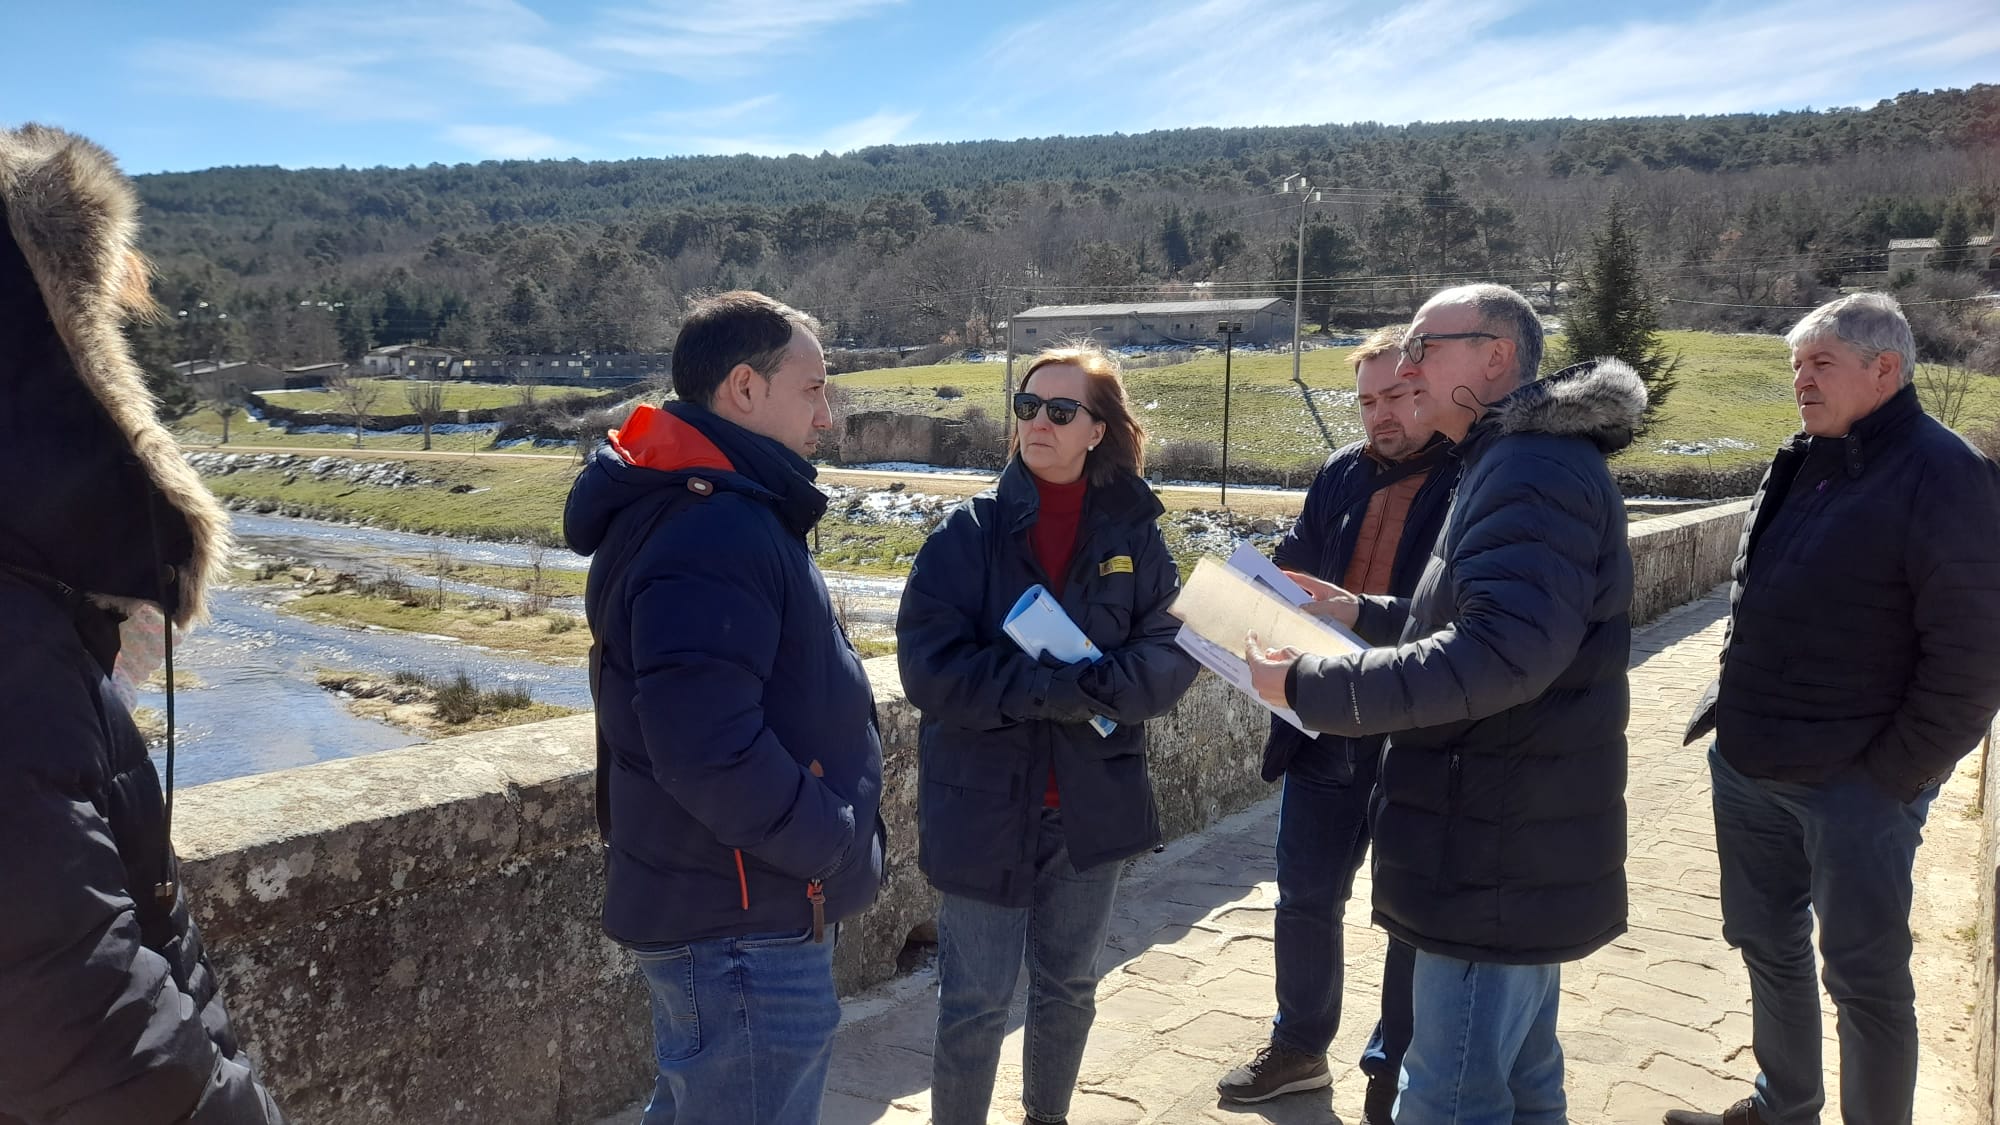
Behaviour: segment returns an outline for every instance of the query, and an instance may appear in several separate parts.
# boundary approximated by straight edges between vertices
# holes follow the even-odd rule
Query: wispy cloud
[[[533,105],[567,102],[597,87],[607,75],[601,70],[547,44],[553,30],[543,18],[515,0],[438,0],[420,6],[379,2],[343,6],[311,5],[276,9],[238,35],[218,41],[157,40],[138,47],[135,62],[151,81],[220,98],[317,113],[331,119],[364,120],[432,119],[474,99],[473,88],[496,92],[512,103]]]
[[[607,12],[591,45],[654,70],[682,77],[715,76],[725,71],[755,67],[771,56],[809,46],[816,38],[834,27],[871,16],[900,4],[903,0],[655,0],[643,6],[620,8]]]
[[[1538,21],[1528,0],[1425,0],[1392,8],[1356,0],[1161,0],[1138,12],[1131,3],[1084,0],[1004,32],[988,50],[980,74],[1006,76],[975,87],[966,107],[976,118],[1047,121],[1046,131],[1080,131],[1110,120],[1127,129],[1184,126],[1702,113],[1837,102],[1862,79],[1932,64],[1964,64],[2000,56],[2000,21],[1968,21],[1958,0],[1923,0],[1886,7],[1869,0],[1790,0],[1677,10],[1651,7],[1637,17],[1611,12],[1592,23]],[[1020,80],[1064,42],[1089,42],[1101,72],[1118,76],[1114,83]],[[1197,31],[1201,38],[1185,50],[1162,52],[1161,43],[1184,42]]]
[[[530,129],[507,125],[467,125],[451,126],[442,133],[445,140],[461,148],[495,159],[534,159],[566,153],[570,147],[556,137]]]
[[[655,111],[646,115],[642,122],[647,126],[665,129],[712,126],[717,123],[737,121],[777,106],[781,99],[776,93],[770,93],[727,104]]]

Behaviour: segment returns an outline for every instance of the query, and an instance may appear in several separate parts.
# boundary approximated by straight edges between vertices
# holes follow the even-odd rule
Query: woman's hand
[[[1291,667],[1304,653],[1294,648],[1266,649],[1252,632],[1246,639],[1246,661],[1250,669],[1253,686],[1260,697],[1271,706],[1289,709],[1286,687]]]
[[[1357,623],[1360,603],[1357,596],[1336,585],[1300,572],[1285,570],[1284,574],[1295,582],[1312,597],[1311,601],[1300,607],[1304,612],[1319,618],[1333,620],[1351,630]]]

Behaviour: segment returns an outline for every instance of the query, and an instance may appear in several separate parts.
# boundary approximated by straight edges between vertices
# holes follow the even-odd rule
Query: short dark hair
[[[756,291],[738,290],[694,301],[674,344],[671,360],[672,385],[680,400],[708,407],[718,389],[736,365],[747,364],[767,379],[775,373],[797,330],[818,337],[821,327],[814,318]]]

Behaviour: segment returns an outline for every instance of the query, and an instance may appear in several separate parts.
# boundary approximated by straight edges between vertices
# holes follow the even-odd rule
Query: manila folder
[[[1263,645],[1274,648],[1291,647],[1311,655],[1336,656],[1363,651],[1366,646],[1340,626],[1317,619],[1289,604],[1276,594],[1213,557],[1202,557],[1169,610],[1197,634],[1230,652],[1242,654],[1248,634],[1255,633]]]

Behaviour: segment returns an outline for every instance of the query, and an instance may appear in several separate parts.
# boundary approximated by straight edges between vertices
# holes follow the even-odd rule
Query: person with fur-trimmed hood
[[[128,709],[131,686],[145,679],[170,625],[185,626],[202,615],[205,586],[225,563],[228,517],[179,455],[120,333],[122,320],[152,312],[145,262],[131,249],[138,229],[136,197],[108,153],[87,141],[50,128],[0,132],[0,611],[0,820],[0,895],[10,919],[0,930],[0,1122],[239,1125],[283,1121],[233,1035],[178,878],[166,794]]]
[[[1316,582],[1314,611],[1347,624],[1378,648],[1336,659],[1265,650],[1252,637],[1248,653],[1260,695],[1293,709],[1313,729],[1350,737],[1389,733],[1374,803],[1374,919],[1394,937],[1415,947],[1414,1028],[1393,1118],[1404,1125],[1565,1122],[1562,1055],[1555,1035],[1562,963],[1585,957],[1625,931],[1625,798],[1632,573],[1624,508],[1604,458],[1629,444],[1646,407],[1645,387],[1629,367],[1613,359],[1584,363],[1537,381],[1543,329],[1525,298],[1496,284],[1440,291],[1421,308],[1405,338],[1399,375],[1413,387],[1417,418],[1454,441],[1462,475],[1433,558],[1410,601],[1357,595]]]

